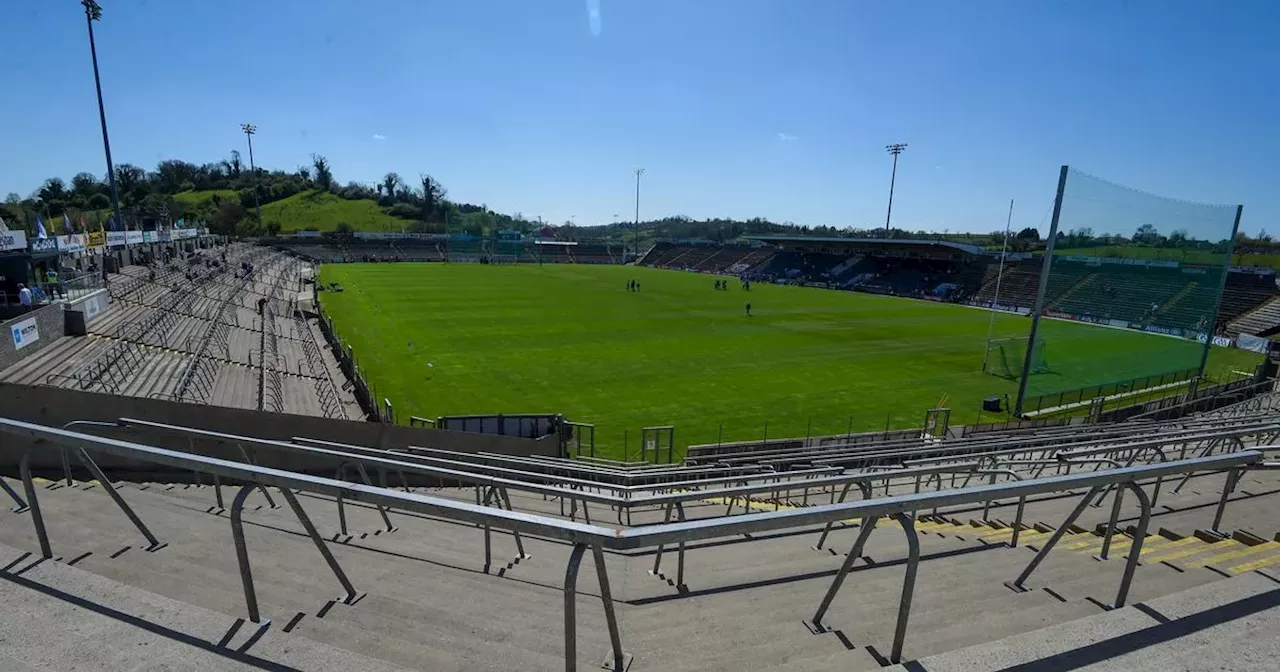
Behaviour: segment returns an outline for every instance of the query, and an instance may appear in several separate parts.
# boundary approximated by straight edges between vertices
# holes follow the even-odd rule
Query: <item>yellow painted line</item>
[[[1181,539],[1168,541],[1167,543],[1160,543],[1153,545],[1149,545],[1145,543],[1139,553],[1139,557],[1147,556],[1148,554],[1171,549],[1184,547],[1198,543],[1203,544],[1204,542],[1195,537],[1186,537]]]
[[[1276,564],[1280,564],[1280,555],[1276,555],[1251,562],[1233,566],[1227,569],[1228,573],[1236,574],[1271,566]]]
[[[1187,567],[1201,567],[1222,562],[1234,560],[1280,549],[1280,542],[1272,541],[1257,545],[1195,560],[1186,564]]]
[[[1113,536],[1112,543],[1110,550],[1126,549],[1133,545],[1134,539],[1130,537],[1118,534]],[[1143,544],[1144,548],[1151,545],[1157,548],[1165,546],[1160,540],[1165,539],[1156,535],[1150,535],[1144,539]],[[1080,552],[1089,552],[1100,551],[1105,540],[1104,538],[1099,538],[1087,546],[1080,548]]]
[[[1232,549],[1236,549],[1243,545],[1238,542],[1228,540],[1210,544],[1204,544],[1202,548],[1194,546],[1170,553],[1155,553],[1146,560],[1149,562],[1164,562],[1177,559],[1191,557],[1202,553]]]
[[[1064,547],[1067,550],[1077,551],[1101,543],[1103,537],[1090,532],[1080,533],[1080,538]]]

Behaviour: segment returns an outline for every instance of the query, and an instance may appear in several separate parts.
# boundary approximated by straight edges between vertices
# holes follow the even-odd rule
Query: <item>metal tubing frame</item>
[[[29,508],[27,504],[9,484],[4,479],[0,478],[0,486],[5,492],[17,505],[10,511],[14,513],[20,513],[24,512]]]
[[[587,549],[587,544],[580,542],[575,544],[568,559],[563,589],[564,599],[564,606],[565,668],[566,672],[576,672],[577,668],[576,641],[576,584],[582,558]]]
[[[355,600],[359,595],[323,539],[291,490],[287,488],[282,488],[281,492],[306,532],[313,542],[343,588],[347,593],[341,601],[348,604]]]
[[[20,460],[20,474],[23,484],[32,520],[41,550],[42,557],[46,559],[53,559],[53,555],[47,529],[43,518],[30,469],[30,449],[24,451]]]
[[[1070,527],[1102,489],[1103,485],[1095,485],[1089,490],[1063,522],[1054,532],[1049,539],[1040,549],[1035,556],[1017,578],[1007,584],[1011,588],[1020,592],[1024,591],[1023,585],[1026,580],[1043,560]]]
[[[874,500],[741,515],[725,519],[699,519],[627,529],[607,528],[412,493],[402,493],[372,486],[190,454],[12,420],[0,419],[0,433],[36,440],[52,446],[86,446],[98,453],[130,458],[181,469],[192,469],[245,483],[233,504],[232,521],[242,568],[248,570],[241,518],[244,500],[257,484],[345,497],[358,501],[389,506],[467,523],[484,524],[574,543],[578,562],[588,546],[596,544],[614,550],[649,548],[657,545],[800,527],[856,517],[895,516],[923,508],[969,504],[1002,497],[1019,497],[1084,488],[1090,491],[1015,583],[1020,586],[1084,508],[1106,485],[1121,482],[1134,491],[1146,513],[1138,531],[1145,534],[1151,504],[1134,482],[1141,479],[1195,472],[1245,468],[1262,462],[1263,453],[1252,450],[1154,465],[1082,473],[1011,484],[977,486],[969,489],[904,495]],[[38,506],[31,481],[29,455],[23,461],[24,480],[39,533]],[[1123,603],[1131,574],[1127,573],[1116,601]],[[247,598],[252,598],[252,576],[245,572]],[[576,568],[570,566],[565,577],[576,579]],[[253,599],[251,615],[260,618]],[[567,613],[567,622],[572,622],[573,613]]]
[[[625,654],[622,647],[620,631],[615,612],[603,549],[600,543],[592,544],[593,561],[596,567],[602,603],[604,608],[607,626],[609,630],[613,663],[612,668],[615,672],[622,672],[625,668]]]
[[[94,461],[83,448],[76,448],[77,457],[99,482],[114,502],[150,544],[146,550],[154,551],[159,549],[162,545],[140,518],[127,503]]]
[[[244,537],[242,517],[244,502],[257,485],[249,483],[242,486],[233,499],[229,517],[232,530],[234,544],[245,598],[249,621],[256,624],[263,624],[259,610],[246,543]]]
[[[897,663],[901,661],[902,654],[919,563],[920,551],[914,517],[905,512],[898,512],[892,516],[902,527],[908,543],[908,555],[890,657],[890,662]],[[822,621],[868,539],[875,528],[876,519],[864,519],[864,526],[837,574],[834,578],[810,622],[812,630],[816,633],[826,632],[826,628],[822,625]]]

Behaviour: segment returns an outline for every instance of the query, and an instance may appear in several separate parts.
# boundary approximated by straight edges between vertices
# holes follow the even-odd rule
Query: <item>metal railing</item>
[[[577,670],[576,585],[580,563],[587,550],[592,550],[611,644],[612,668],[625,669],[626,658],[611,593],[604,552],[653,548],[709,539],[826,524],[853,518],[863,519],[862,530],[809,622],[814,632],[827,632],[822,621],[881,517],[891,517],[900,523],[908,543],[908,557],[890,657],[894,663],[901,660],[920,555],[913,510],[968,504],[996,498],[1014,498],[1087,488],[1086,494],[1022,572],[1007,585],[1022,591],[1026,581],[1089,503],[1105,486],[1127,487],[1139,501],[1141,513],[1114,603],[1118,607],[1125,604],[1151,517],[1151,503],[1137,481],[1198,472],[1227,470],[1234,475],[1244,468],[1262,465],[1263,452],[1248,451],[1148,465],[955,490],[944,490],[722,518],[692,520],[628,529],[616,529],[477,505],[380,487],[244,464],[1,418],[0,433],[43,441],[53,450],[72,448],[88,458],[89,451],[210,474],[243,483],[231,506],[230,523],[249,616],[254,623],[261,622],[241,517],[246,496],[255,488],[269,486],[278,488],[344,590],[347,604],[360,596],[297,500],[294,490],[336,497],[572,543],[565,578],[565,670]],[[32,448],[24,450],[19,466],[31,518],[44,558],[54,557],[29,466]],[[142,532],[146,528],[99,470],[94,469],[105,490]],[[154,550],[159,541],[145,531]]]
[[[1188,369],[1105,383],[1027,398],[1021,407],[1024,413],[1036,412],[1071,405],[1082,404],[1096,398],[1158,390],[1176,384],[1191,381],[1200,375],[1200,369]]]

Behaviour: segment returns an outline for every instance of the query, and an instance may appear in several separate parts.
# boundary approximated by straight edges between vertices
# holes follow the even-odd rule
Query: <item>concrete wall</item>
[[[64,308],[61,303],[54,303],[36,309],[0,324],[0,370],[37,353],[44,348],[50,346],[65,334],[65,321]],[[13,326],[35,318],[39,338],[34,341],[28,341],[23,347],[18,348],[12,332]]]
[[[104,288],[78,298],[69,302],[66,307],[66,333],[77,335],[85,335],[89,324],[98,319],[110,309],[110,295],[108,290]]]
[[[58,388],[0,383],[0,417],[58,427],[75,420],[113,421],[125,417],[278,440],[299,436],[368,446],[399,447],[410,445],[466,452],[491,452],[512,455],[558,455],[559,445],[555,436],[537,440],[284,414],[130,397],[116,396]],[[195,441],[152,433],[92,428],[76,430],[164,448],[194,452],[241,462],[237,446],[208,441]],[[0,472],[15,476],[22,451],[32,448],[32,469],[51,478],[61,472],[60,451],[52,446],[0,433]],[[111,477],[135,480],[188,480],[192,475],[161,471],[153,465],[104,455],[94,458]],[[329,459],[295,456],[259,449],[255,455],[260,465],[333,477],[337,463]]]

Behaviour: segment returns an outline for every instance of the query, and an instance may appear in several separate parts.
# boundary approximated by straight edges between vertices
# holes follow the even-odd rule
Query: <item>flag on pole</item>
[[[65,233],[70,234],[74,234],[75,230],[67,214],[65,212],[63,216],[64,220],[64,229]]]
[[[35,217],[36,231],[36,235],[37,239],[45,239],[48,237],[45,228],[41,219],[37,214]]]
[[[81,233],[87,233],[87,225],[82,214],[79,219]]]
[[[174,228],[178,228],[179,229],[184,228],[185,224],[184,222],[184,218],[180,218],[174,223]]]

